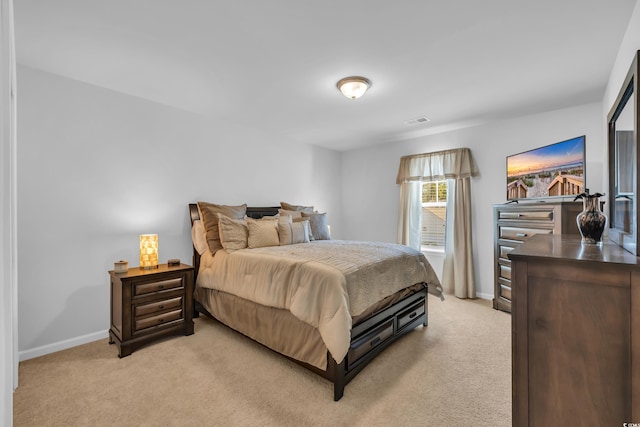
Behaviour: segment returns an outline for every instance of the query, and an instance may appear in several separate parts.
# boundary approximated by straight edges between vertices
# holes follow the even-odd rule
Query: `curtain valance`
[[[403,156],[400,160],[400,165],[396,182],[399,184],[420,181],[433,181],[447,179],[460,179],[478,175],[477,167],[474,161],[469,148],[461,148],[422,154]]]

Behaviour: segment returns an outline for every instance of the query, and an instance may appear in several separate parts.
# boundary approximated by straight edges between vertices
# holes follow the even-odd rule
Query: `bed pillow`
[[[235,206],[220,205],[204,202],[198,202],[198,208],[200,212],[200,217],[203,221],[206,234],[207,243],[212,254],[223,248],[219,237],[218,218],[217,214],[219,213],[233,219],[243,219],[246,214],[246,204]]]
[[[278,211],[280,216],[288,216],[294,219],[297,218],[301,218],[302,216],[302,211],[279,209]]]
[[[197,252],[201,255],[207,250],[208,246],[205,232],[204,227],[201,220],[195,220],[193,223],[191,232],[193,245]]]
[[[249,218],[246,220],[248,227],[248,248],[257,248],[271,246],[279,246],[278,225],[278,220],[257,220]]]
[[[310,243],[310,235],[309,220],[299,222],[284,224],[278,224],[278,230],[280,246],[301,243]]]
[[[311,206],[293,205],[285,202],[281,202],[281,205],[282,209],[292,211],[302,211],[311,213],[314,212],[314,208],[315,207]]]
[[[222,214],[218,213],[218,222],[220,242],[223,248],[228,252],[232,252],[241,249],[247,248],[248,244],[248,227],[245,220],[239,220],[230,218]]]
[[[329,233],[327,220],[326,213],[312,213],[302,212],[302,217],[309,219],[310,225],[311,233],[310,240],[331,240]]]

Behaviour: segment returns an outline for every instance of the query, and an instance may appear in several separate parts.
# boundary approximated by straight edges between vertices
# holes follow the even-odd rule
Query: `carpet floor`
[[[334,403],[331,383],[211,319],[202,316],[195,320],[195,335],[167,339],[147,346],[122,359],[117,358],[117,349],[105,339],[26,361],[19,364],[19,386],[14,395],[14,426],[372,426],[511,426],[511,348],[510,315],[493,309],[487,300],[461,300],[449,295],[444,302],[429,298],[429,327],[418,327],[383,352],[346,386],[344,398]]]

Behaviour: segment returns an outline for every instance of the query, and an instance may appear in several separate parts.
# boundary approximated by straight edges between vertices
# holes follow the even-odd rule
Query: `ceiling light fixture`
[[[371,86],[371,82],[367,78],[356,76],[352,76],[344,78],[337,82],[337,87],[342,93],[345,97],[352,99],[356,99],[362,96],[367,90]]]

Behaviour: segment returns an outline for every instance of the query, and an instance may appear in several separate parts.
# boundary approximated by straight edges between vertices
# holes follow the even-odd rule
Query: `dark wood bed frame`
[[[380,311],[352,326],[350,349],[342,362],[338,364],[327,351],[327,370],[324,371],[313,366],[283,355],[298,364],[314,372],[331,381],[334,385],[334,400],[338,401],[342,398],[346,384],[350,381],[370,362],[387,347],[404,335],[420,325],[428,326],[427,295],[427,285],[425,282],[420,290],[407,296],[389,307]],[[277,214],[279,207],[247,207],[247,217],[258,218]],[[194,298],[194,317],[197,317],[200,312],[210,317],[215,318]],[[189,204],[191,223],[200,218],[197,204]],[[196,276],[199,270],[200,256],[194,247],[193,256],[193,264]]]

